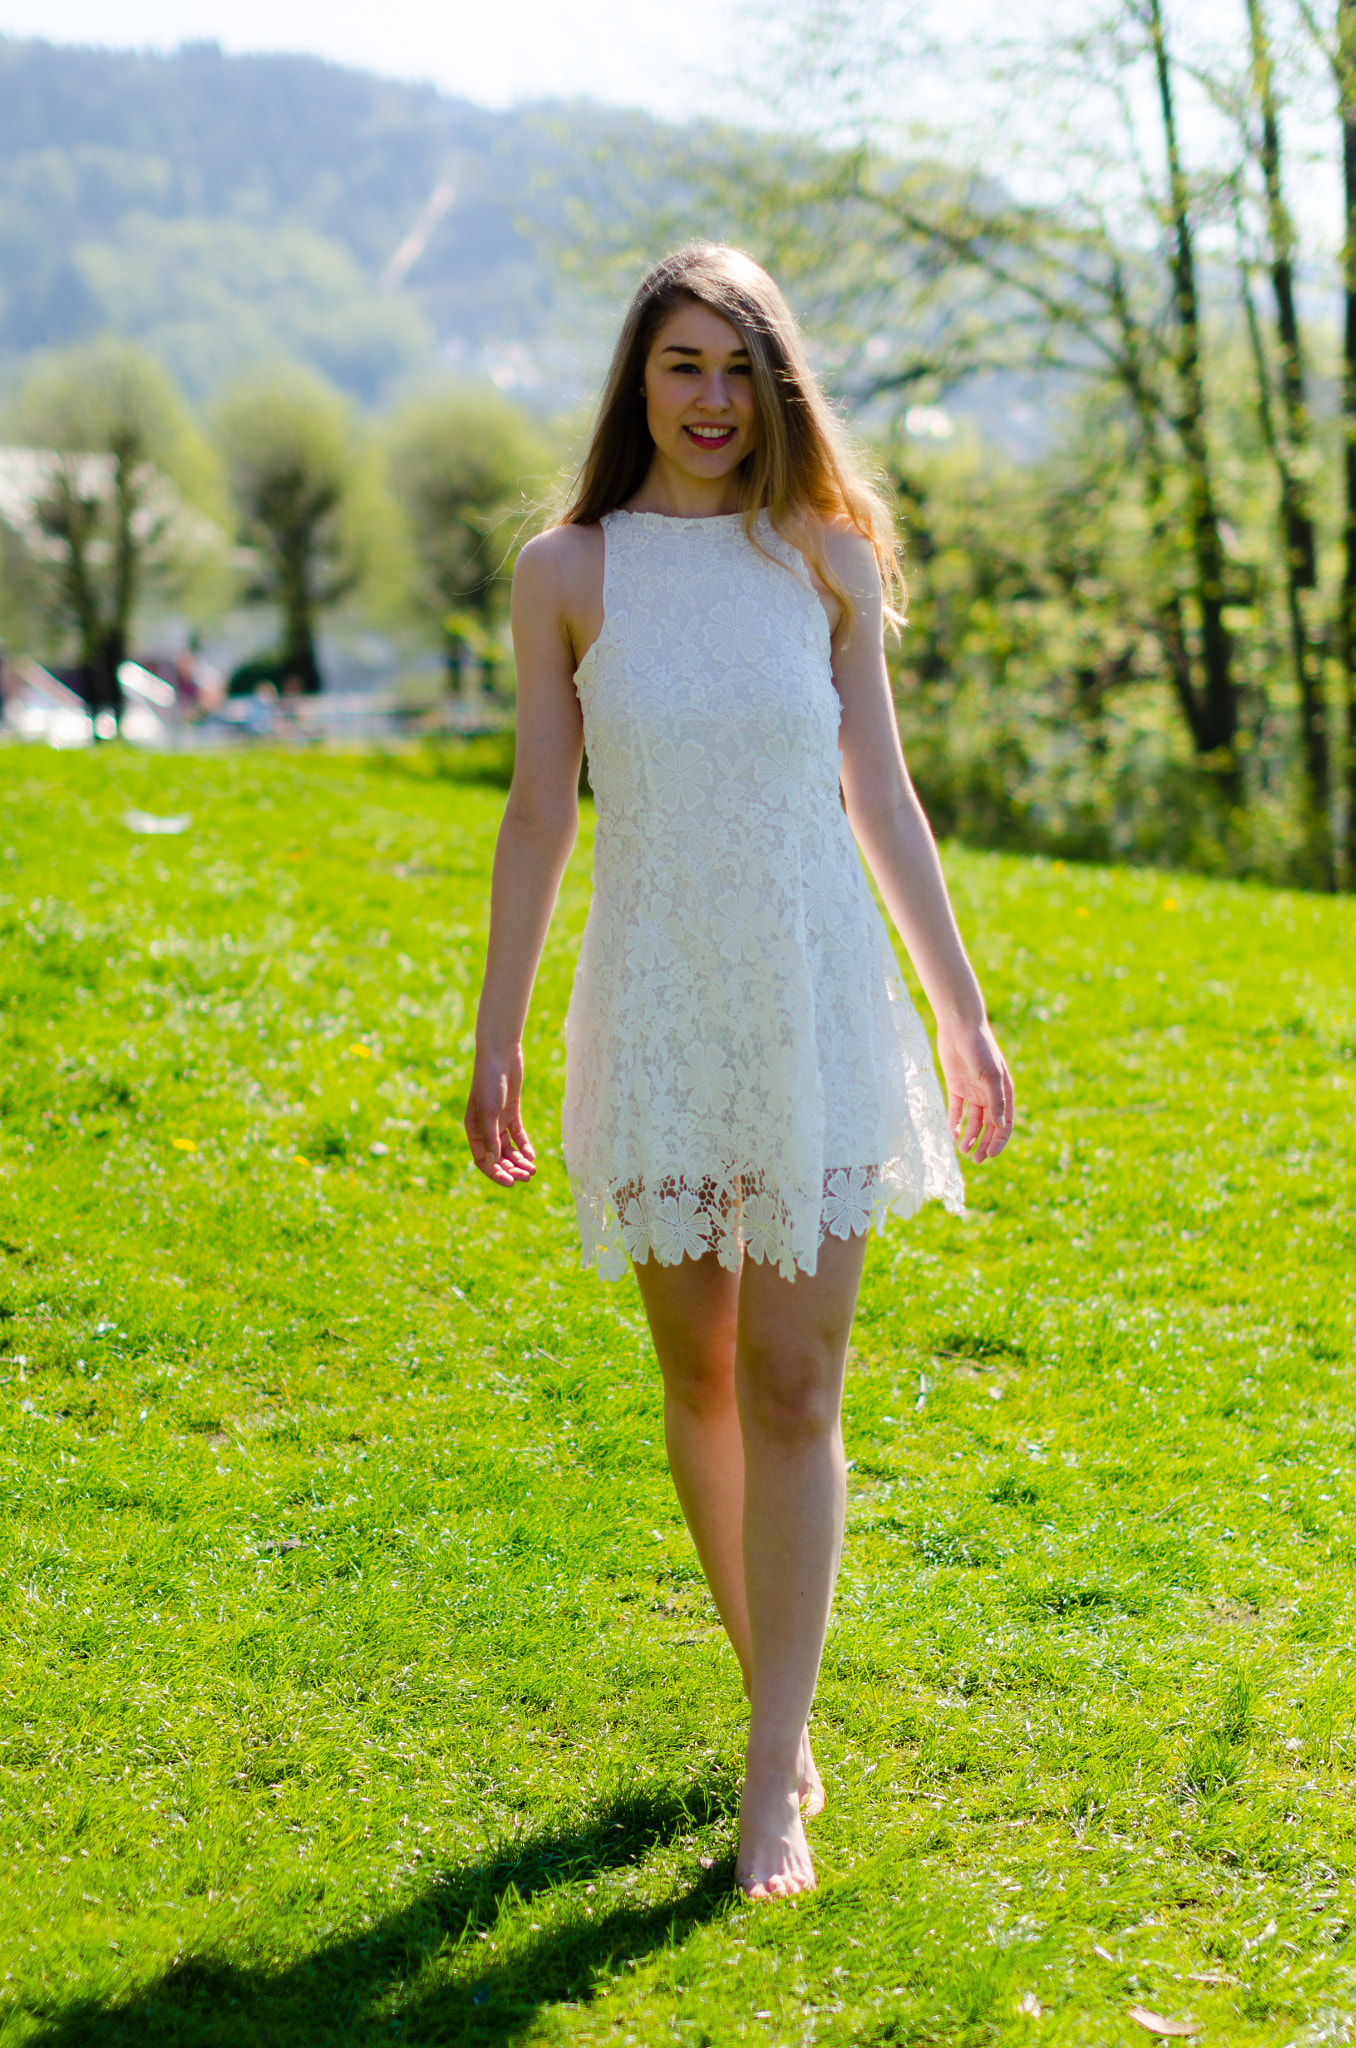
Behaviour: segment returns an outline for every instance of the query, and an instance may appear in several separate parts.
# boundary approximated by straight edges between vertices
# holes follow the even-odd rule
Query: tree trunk
[[[1150,523],[1153,625],[1182,714],[1197,753],[1209,750],[1206,710],[1194,679],[1181,594],[1172,581],[1169,540],[1170,512],[1159,432],[1159,411],[1145,371],[1141,332],[1133,315],[1119,263],[1111,278],[1110,303],[1121,338],[1121,380],[1132,405],[1140,432],[1145,485],[1145,501]]]
[[[135,435],[119,439],[113,450],[113,569],[109,622],[102,636],[101,658],[109,706],[120,720],[123,708],[123,694],[117,673],[128,656],[129,641],[136,602],[140,552],[134,529],[135,516],[139,508],[137,473],[141,463],[141,449]]]
[[[1346,888],[1356,887],[1356,0],[1337,0],[1337,71],[1343,146],[1344,219],[1343,263],[1345,311],[1341,398],[1345,491],[1342,579],[1338,607],[1337,634],[1346,706]]]
[[[1233,747],[1238,721],[1237,695],[1233,680],[1231,638],[1224,620],[1226,565],[1214,492],[1205,422],[1205,398],[1200,356],[1199,310],[1187,186],[1178,143],[1172,79],[1160,0],[1149,0],[1147,23],[1155,64],[1169,175],[1169,211],[1173,236],[1172,279],[1178,338],[1175,359],[1179,396],[1177,428],[1183,450],[1187,497],[1187,523],[1195,570],[1196,595],[1200,613],[1203,687],[1197,745],[1202,753],[1224,755],[1227,781],[1236,779]]]
[[[280,576],[283,617],[283,630],[280,663],[284,692],[290,680],[297,679],[305,695],[318,693],[322,686],[314,642],[315,601],[312,585],[313,563],[310,531],[299,530],[285,537],[281,553]]]
[[[82,496],[72,475],[61,469],[54,483],[54,497],[42,523],[66,551],[62,569],[67,604],[80,636],[80,666],[86,699],[92,719],[105,710],[121,715],[122,695],[116,672],[123,656],[109,665],[109,622],[104,618],[96,580],[90,561],[90,549],[98,540],[98,504]]]
[[[1301,740],[1313,852],[1326,887],[1334,883],[1330,825],[1330,768],[1321,648],[1310,629],[1301,594],[1316,587],[1315,527],[1303,468],[1311,441],[1303,350],[1295,302],[1293,269],[1294,229],[1282,191],[1280,135],[1271,52],[1261,0],[1247,0],[1252,54],[1253,89],[1261,116],[1259,158],[1266,195],[1270,265],[1279,347],[1283,433],[1277,434],[1271,415],[1269,371],[1245,278],[1245,296],[1257,367],[1263,431],[1277,468],[1291,646],[1300,711]]]

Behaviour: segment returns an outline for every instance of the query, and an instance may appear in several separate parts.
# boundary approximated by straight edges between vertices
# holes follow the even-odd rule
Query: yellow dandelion
[[[171,1140],[172,1148],[185,1153],[196,1153],[198,1149],[197,1142],[190,1138],[181,1137]]]
[[[1056,859],[1052,865],[1054,873],[1061,873],[1065,871],[1066,865],[1064,859]]]
[[[1162,907],[1165,912],[1173,912],[1177,910],[1178,906],[1176,899],[1171,897],[1163,899]]]
[[[294,1154],[294,1163],[300,1164],[306,1166],[310,1164],[307,1156],[300,1153]]]
[[[1090,917],[1090,912],[1086,906],[1076,906],[1075,915],[1080,918],[1086,919]]]
[[[360,1043],[354,1043],[350,1048],[351,1053],[361,1058],[369,1059],[373,1056],[370,1047]]]

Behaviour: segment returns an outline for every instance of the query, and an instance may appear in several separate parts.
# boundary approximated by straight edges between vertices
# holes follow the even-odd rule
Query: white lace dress
[[[652,1255],[665,1265],[712,1250],[731,1269],[746,1255],[813,1275],[822,1238],[863,1232],[891,1211],[909,1216],[930,1196],[961,1212],[962,1184],[925,1033],[901,981],[839,799],[838,698],[831,678],[828,622],[802,559],[760,516],[756,548],[737,517],[682,519],[617,511],[605,517],[604,628],[576,672],[597,814],[593,895],[566,1024],[567,1073],[562,1131],[586,1264],[609,1280]]]

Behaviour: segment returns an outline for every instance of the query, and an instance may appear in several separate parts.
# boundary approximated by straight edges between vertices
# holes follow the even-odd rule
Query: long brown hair
[[[854,609],[849,595],[824,560],[821,533],[824,522],[847,522],[870,542],[879,565],[889,618],[898,620],[905,590],[891,508],[867,474],[842,425],[819,388],[792,312],[772,278],[746,254],[729,246],[700,241],[682,247],[654,266],[641,283],[626,314],[607,376],[595,425],[571,501],[559,523],[593,524],[638,492],[654,457],[643,389],[646,364],[656,333],[672,311],[686,301],[705,305],[737,330],[749,355],[756,422],[756,443],[741,463],[745,530],[756,545],[755,522],[764,509],[778,535],[802,552],[852,621]]]

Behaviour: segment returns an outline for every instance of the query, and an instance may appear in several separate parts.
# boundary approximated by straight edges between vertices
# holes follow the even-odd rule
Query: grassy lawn
[[[459,1137],[498,794],[359,759],[65,757],[0,751],[0,1491],[0,2043],[307,2048],[333,2043],[1147,2043],[1131,2008],[1199,2021],[1208,2042],[1318,2044],[1356,2039],[1356,1404],[1352,1304],[1356,1065],[1352,903],[947,850],[948,874],[1018,1080],[1022,1122],[1008,1158],[971,1176],[968,1220],[931,1213],[872,1242],[847,1389],[850,1533],[816,1719],[830,1808],[812,1831],[823,1889],[799,1905],[747,1907],[731,1891],[742,1700],[666,1481],[657,1380],[635,1291],[582,1276],[558,1140],[562,1013],[587,896],[587,820],[543,968],[529,1057],[540,1179],[508,1197],[471,1175]],[[126,807],[193,814],[183,837],[134,838]]]

